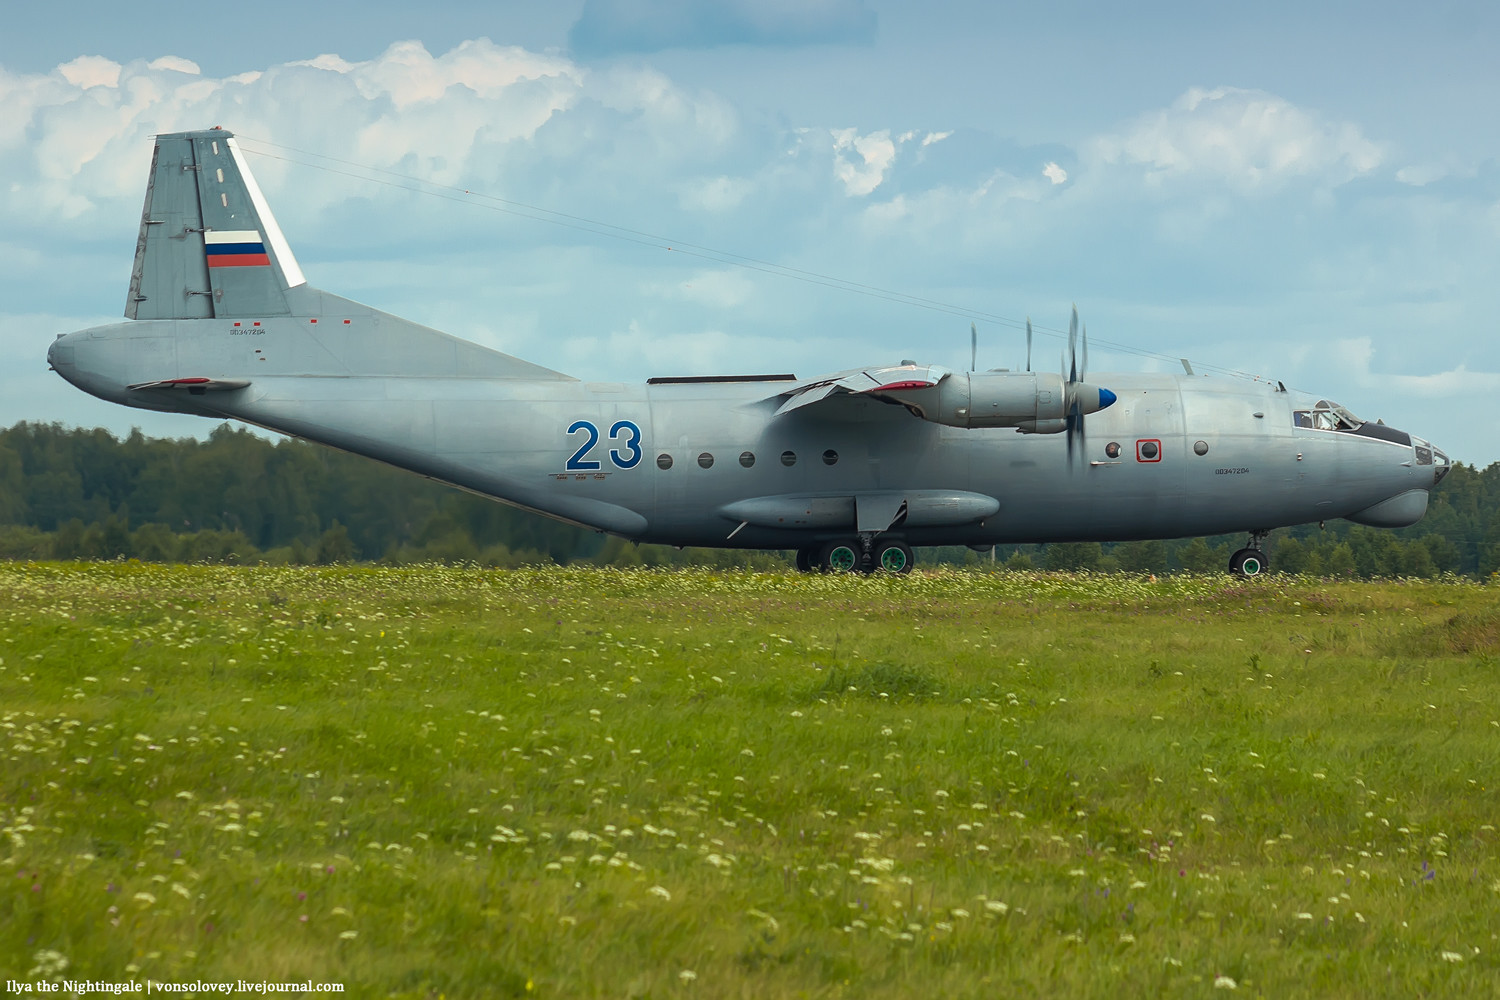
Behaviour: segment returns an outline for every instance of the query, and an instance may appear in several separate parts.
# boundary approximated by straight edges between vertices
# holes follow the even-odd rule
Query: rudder
[[[286,291],[306,282],[230,131],[217,129],[157,135],[125,312],[130,319],[182,319],[289,315]]]

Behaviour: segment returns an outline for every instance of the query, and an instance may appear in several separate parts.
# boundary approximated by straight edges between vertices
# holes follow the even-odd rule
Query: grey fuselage
[[[514,505],[642,542],[752,548],[807,548],[872,527],[920,545],[1147,539],[1252,531],[1342,517],[1385,527],[1415,523],[1448,462],[1426,442],[1378,424],[1339,430],[1295,426],[1316,401],[1263,382],[1169,374],[1092,374],[1089,380],[1113,391],[1117,401],[1087,418],[1082,439],[993,428],[946,427],[885,399],[850,394],[777,415],[786,381],[671,381],[647,385],[580,381],[304,286],[293,290],[293,317],[138,320],[63,335],[51,348],[48,361],[70,382],[98,396],[128,405],[234,419],[357,453]],[[205,388],[160,383],[192,377],[208,381]]]

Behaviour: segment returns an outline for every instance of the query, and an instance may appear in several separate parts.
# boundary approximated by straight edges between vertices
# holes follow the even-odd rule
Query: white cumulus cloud
[[[201,75],[201,68],[197,63],[181,57],[169,55],[151,61],[148,65],[149,69],[175,72],[194,76]]]
[[[93,86],[117,87],[122,66],[114,61],[98,56],[81,56],[57,67],[57,71],[69,84],[85,90]]]
[[[1192,177],[1212,178],[1243,192],[1278,188],[1291,178],[1316,176],[1337,183],[1373,170],[1382,163],[1383,151],[1353,124],[1330,122],[1275,95],[1259,91],[1224,87],[1212,89],[1191,88],[1170,107],[1141,117],[1123,132],[1102,137],[1095,143],[1096,156],[1105,163],[1144,167],[1149,180],[1157,183]]]
[[[850,196],[865,196],[874,191],[881,183],[896,157],[896,142],[892,140],[889,130],[881,130],[861,137],[853,127],[832,131],[835,154],[834,171]]]
[[[535,150],[539,132],[550,127],[551,154],[578,163],[574,170],[660,172],[640,150],[688,161],[710,158],[737,135],[735,115],[713,96],[684,93],[655,70],[622,68],[595,75],[565,58],[478,39],[435,55],[416,42],[397,42],[373,59],[354,62],[332,54],[224,78],[205,76],[188,60],[173,56],[120,64],[99,57],[79,57],[45,74],[11,74],[0,67],[0,172],[9,182],[0,193],[0,226],[41,230],[61,219],[76,219],[108,202],[111,219],[119,212],[118,202],[139,202],[154,133],[224,125],[252,146],[257,139],[444,184],[493,182],[516,157],[518,141]],[[368,197],[370,191],[334,174],[312,175],[297,167],[306,182],[295,186],[283,205],[297,213],[352,197]],[[262,186],[279,187],[288,169],[280,150],[274,158],[254,160]],[[732,200],[733,178],[721,196]]]

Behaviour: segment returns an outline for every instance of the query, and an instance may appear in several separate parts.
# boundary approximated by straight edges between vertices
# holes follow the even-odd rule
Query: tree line
[[[637,545],[479,498],[363,458],[292,439],[272,441],[224,423],[203,440],[147,438],[137,430],[122,440],[102,429],[76,429],[24,421],[0,432],[0,559],[124,559],[305,564],[345,562],[472,562],[489,566],[582,562],[621,565],[785,566],[788,554]],[[1449,573],[1486,578],[1500,570],[1500,462],[1482,470],[1459,463],[1433,493],[1425,520],[1410,528],[1387,532],[1338,521],[1276,531],[1269,544],[1272,570],[1321,576],[1426,577]],[[980,564],[1009,569],[1039,568],[1150,573],[1223,570],[1243,535],[1178,540],[1007,546],[989,555],[958,547],[923,551],[923,561]]]

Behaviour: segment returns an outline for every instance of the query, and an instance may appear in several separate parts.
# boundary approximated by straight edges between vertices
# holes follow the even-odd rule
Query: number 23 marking
[[[618,420],[609,429],[609,440],[618,443],[623,442],[623,454],[620,447],[610,448],[609,455],[612,464],[621,469],[631,469],[640,462],[643,453],[640,447],[641,433],[639,426],[630,420]],[[566,460],[565,469],[569,471],[595,471],[602,468],[601,462],[586,457],[598,442],[600,435],[598,427],[592,422],[578,419],[567,428],[567,434],[572,435],[581,432],[586,433],[586,441]]]

